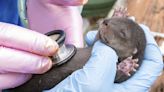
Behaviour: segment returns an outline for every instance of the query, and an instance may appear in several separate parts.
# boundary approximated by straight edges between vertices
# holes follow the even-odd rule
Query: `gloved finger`
[[[57,43],[51,39],[46,36],[41,34],[24,28],[10,24],[0,22],[0,45],[3,46],[9,47],[17,49],[26,51],[34,53],[41,55],[49,56],[54,54],[57,51],[58,47]]]
[[[145,34],[146,38],[147,44],[152,44],[157,45],[157,44],[153,36],[150,31],[150,30],[146,25],[140,24],[140,26],[143,30]]]
[[[85,40],[88,46],[92,46],[95,40],[96,36],[96,35],[98,31],[89,31],[85,36]]]
[[[77,6],[86,4],[88,1],[89,0],[49,0],[49,2],[53,2],[51,3],[56,4],[66,6]]]
[[[146,36],[146,41],[147,41],[147,44],[152,44],[152,45],[158,46],[152,34],[151,34],[150,29],[146,26],[142,24],[140,24],[141,27],[143,29]],[[150,51],[148,50],[147,49],[145,51],[144,59],[147,59],[147,60],[153,60],[156,59],[157,56],[158,58],[161,58],[160,55],[156,56],[155,54],[152,53],[150,53]],[[158,49],[161,54],[160,50]],[[155,56],[154,56],[155,55]],[[156,57],[155,56],[156,56]]]
[[[0,73],[14,72],[25,73],[36,73],[38,74],[43,73],[50,69],[51,65],[52,67],[52,62],[50,58],[48,57],[41,56],[27,52],[25,52],[18,50],[5,47],[2,47],[1,45],[0,50]]]
[[[0,74],[0,83],[1,83],[0,87],[0,91],[4,89],[7,89],[16,87],[24,83],[31,78],[31,74],[27,74],[13,73],[7,73],[3,74]]]

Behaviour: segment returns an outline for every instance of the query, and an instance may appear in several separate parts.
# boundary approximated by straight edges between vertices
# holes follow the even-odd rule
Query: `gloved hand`
[[[97,41],[94,45],[91,53],[92,53],[90,58],[86,64],[83,68],[78,70],[74,72],[64,80],[56,86],[50,90],[43,91],[46,92],[106,92],[104,91],[103,90],[108,88],[111,89],[107,91],[107,92],[111,92],[110,90],[111,90],[114,80],[116,72],[116,63],[118,59],[118,56],[117,56],[115,51],[111,48],[107,46],[99,41]]]
[[[47,37],[46,36],[33,31],[10,24],[0,22],[0,91],[3,89],[12,88],[17,86],[23,83],[28,80],[31,76],[31,74],[40,74],[45,72],[50,69],[51,65],[52,67],[52,62],[50,58],[48,56],[55,54],[58,49],[58,44]]]
[[[114,83],[114,80],[116,72],[116,63],[118,58],[114,50],[98,41],[94,44],[91,57],[90,58],[87,63],[83,68],[76,71],[56,86],[50,90],[44,91],[45,92],[147,92],[149,88],[160,74],[163,68],[163,65],[161,53],[154,39],[150,33],[148,28],[146,26],[142,25],[140,26],[144,29],[145,35],[146,33],[147,45],[145,51],[144,60],[142,65],[140,68],[133,77],[126,81],[120,84],[118,84]],[[86,39],[87,43],[91,43],[89,45],[93,44],[95,37],[95,36],[97,32],[93,31],[88,34],[87,33]]]
[[[84,46],[83,41],[83,34],[82,21],[82,17],[81,17],[78,5],[82,5],[86,3],[88,1],[86,0],[28,0],[27,5],[27,11],[29,24],[28,24],[30,29],[37,31],[41,33],[46,33],[53,30],[57,30],[60,29],[65,31],[66,35],[66,43],[73,44],[77,47],[82,47]]]

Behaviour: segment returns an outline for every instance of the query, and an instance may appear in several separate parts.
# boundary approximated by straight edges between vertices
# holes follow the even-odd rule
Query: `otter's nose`
[[[107,26],[108,24],[108,20],[104,20],[103,23],[103,24]]]

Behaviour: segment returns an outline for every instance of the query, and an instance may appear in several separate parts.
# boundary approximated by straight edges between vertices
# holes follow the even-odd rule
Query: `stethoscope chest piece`
[[[74,45],[70,44],[64,44],[65,38],[66,35],[65,35],[64,31],[60,30],[56,30],[52,31],[45,34],[50,37],[52,39],[56,41],[59,45],[59,49],[57,53],[58,54],[56,54],[52,56],[51,57],[51,58],[53,62],[53,66],[58,66],[63,64],[70,60],[75,54],[76,52],[76,47]]]

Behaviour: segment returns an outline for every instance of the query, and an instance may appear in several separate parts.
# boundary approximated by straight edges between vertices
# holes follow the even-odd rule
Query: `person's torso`
[[[20,18],[18,12],[18,5],[17,7],[18,3],[17,5],[18,0],[0,0],[0,22],[10,23],[13,24],[17,25],[22,26],[22,24],[20,20]]]

